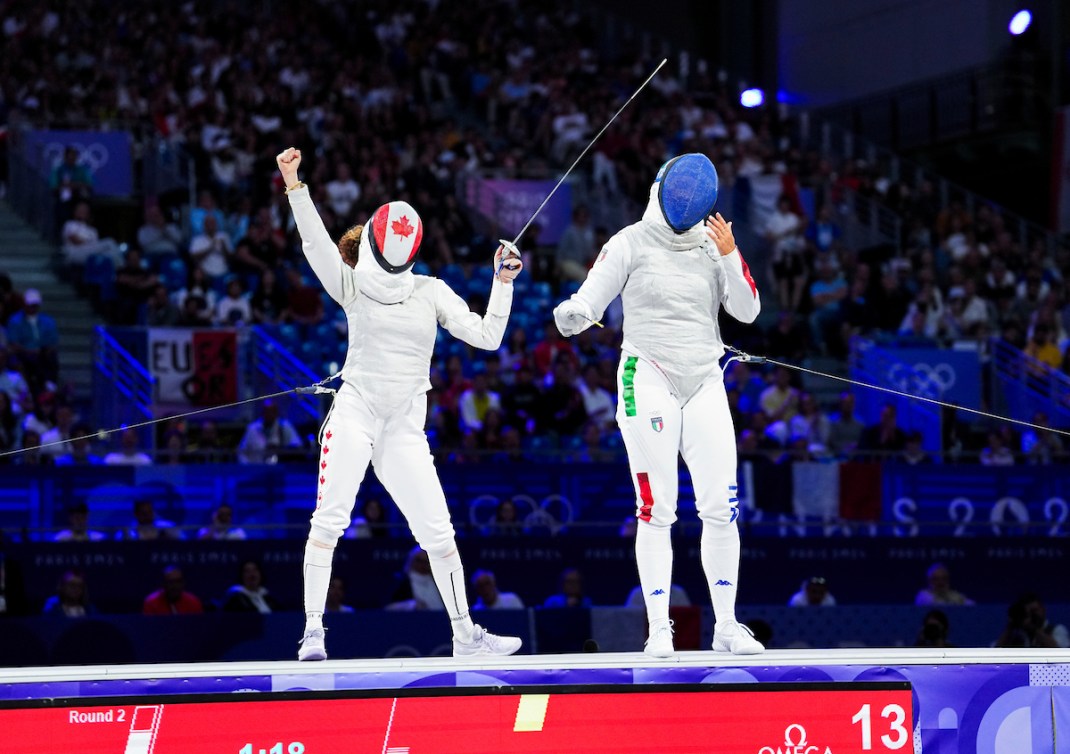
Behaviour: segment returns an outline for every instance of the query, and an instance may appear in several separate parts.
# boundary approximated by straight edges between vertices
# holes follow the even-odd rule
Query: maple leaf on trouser
[[[399,236],[406,238],[413,233],[415,229],[406,216],[402,216],[399,220],[393,221],[391,224],[392,231]]]

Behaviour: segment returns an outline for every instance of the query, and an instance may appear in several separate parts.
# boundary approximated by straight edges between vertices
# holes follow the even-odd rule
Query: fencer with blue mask
[[[718,176],[714,164],[704,154],[685,154],[668,161],[657,173],[642,220],[619,231],[605,244],[580,290],[553,310],[560,333],[570,338],[591,326],[619,294],[624,312],[622,353],[619,366],[617,419],[626,448],[636,497],[636,558],[650,626],[644,652],[656,658],[674,655],[669,606],[673,556],[670,533],[676,518],[678,487],[678,457],[681,453],[692,477],[702,529],[701,557],[716,617],[713,650],[752,655],[765,650],[746,626],[735,621],[735,606],[740,556],[735,434],[719,362],[725,351],[717,322],[720,307],[741,322],[752,323],[761,309],[758,291],[733,236],[731,224],[713,212],[718,193]]]

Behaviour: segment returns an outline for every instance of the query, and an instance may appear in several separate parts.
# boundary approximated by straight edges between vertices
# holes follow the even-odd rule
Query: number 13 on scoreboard
[[[906,717],[905,711],[901,705],[892,703],[885,706],[881,712],[881,718],[888,720],[887,727],[889,732],[881,735],[880,740],[884,747],[889,750],[897,750],[903,748],[910,738],[908,730],[904,724]],[[861,725],[861,748],[865,751],[872,750],[872,727],[871,704],[865,703],[851,719],[851,723]]]

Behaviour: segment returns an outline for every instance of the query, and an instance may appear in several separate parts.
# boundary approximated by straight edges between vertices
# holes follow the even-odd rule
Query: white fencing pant
[[[657,368],[637,357],[624,355],[618,369],[618,399],[617,419],[628,454],[630,470],[636,493],[638,524],[636,550],[640,579],[651,624],[668,618],[668,602],[671,583],[672,557],[669,531],[676,518],[678,491],[678,457],[681,453],[692,477],[698,513],[703,525],[701,547],[703,565],[718,623],[733,619],[740,554],[738,526],[737,460],[734,430],[722,376],[714,374],[683,404],[664,375]]]
[[[408,405],[393,413],[382,415],[351,385],[346,384],[339,390],[324,428],[321,446],[316,509],[311,519],[310,546],[306,548],[305,570],[305,614],[322,614],[330,574],[330,557],[316,557],[315,547],[333,549],[350,522],[357,492],[370,462],[377,476],[406,519],[417,542],[429,555],[433,575],[453,624],[455,635],[466,641],[471,629],[464,575],[447,504],[424,431],[427,401],[425,393],[414,397]]]

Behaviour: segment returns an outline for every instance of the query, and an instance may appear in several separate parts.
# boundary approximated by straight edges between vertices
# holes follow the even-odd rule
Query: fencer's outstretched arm
[[[587,329],[601,319],[607,307],[623,290],[628,278],[631,262],[631,247],[620,234],[616,234],[606,243],[578,292],[555,308],[554,315],[559,331],[567,338]]]
[[[482,317],[470,310],[466,302],[457,295],[444,281],[435,280],[435,302],[439,323],[455,337],[475,347],[487,350],[497,350],[502,342],[510,313],[513,294],[512,281],[522,272],[523,264],[514,247],[509,252],[500,246],[493,259],[494,276],[486,313]]]
[[[722,291],[721,304],[732,316],[741,322],[748,324],[756,320],[761,308],[760,297],[748,267],[735,242],[730,224],[718,213],[706,219],[706,233],[714,243],[720,255],[720,266],[722,278]]]
[[[513,286],[496,278],[493,282],[486,312],[483,316],[471,311],[467,303],[450,288],[448,284],[441,280],[436,280],[434,292],[439,324],[455,337],[477,348],[488,350],[496,350],[501,346],[510,313],[513,294]]]
[[[301,152],[291,147],[285,150],[277,156],[277,163],[287,188],[287,194],[302,241],[303,252],[314,272],[329,295],[342,306],[356,293],[352,272],[343,262],[312,201],[309,189],[298,181],[297,171],[301,161]]]

